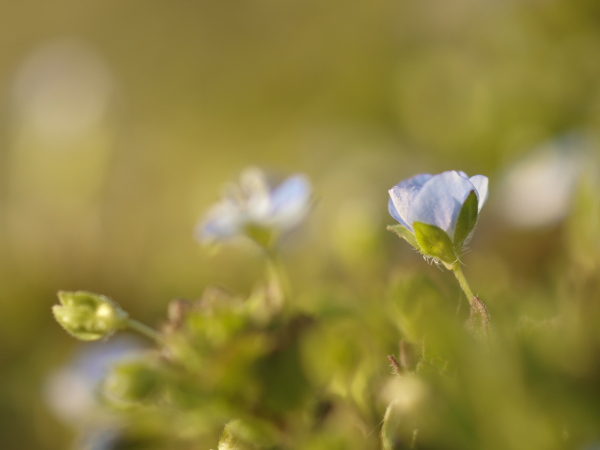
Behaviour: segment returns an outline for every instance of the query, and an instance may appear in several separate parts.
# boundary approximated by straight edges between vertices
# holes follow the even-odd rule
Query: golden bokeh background
[[[415,173],[455,169],[489,176],[492,190],[465,268],[477,292],[486,292],[493,310],[501,310],[503,297],[512,305],[520,295],[532,297],[532,310],[541,304],[555,274],[577,266],[577,276],[599,269],[598,203],[593,194],[598,184],[598,141],[600,125],[600,3],[592,0],[317,1],[229,0],[166,1],[162,0],[4,1],[0,6],[0,425],[2,448],[20,450],[68,448],[72,431],[49,411],[44,392],[46,379],[78,346],[50,317],[56,291],[86,289],[111,296],[136,318],[159,325],[169,298],[196,298],[207,285],[218,284],[246,293],[259,274],[258,256],[251,247],[227,248],[214,255],[193,241],[196,220],[218,197],[221,186],[250,164],[284,175],[304,171],[311,177],[318,202],[306,226],[290,237],[285,254],[295,284],[310,293],[311,287],[349,279],[358,286],[385,283],[391,271],[425,272],[440,283],[452,284],[387,232],[387,188]],[[559,199],[535,210],[542,198]],[[529,200],[520,194],[533,190]]]

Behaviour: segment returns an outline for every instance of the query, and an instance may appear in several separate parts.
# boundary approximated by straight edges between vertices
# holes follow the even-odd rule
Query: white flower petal
[[[253,167],[245,169],[240,176],[239,186],[241,190],[241,203],[237,206],[241,209],[245,209],[252,220],[259,222],[263,221],[269,217],[270,209],[270,191],[266,175],[260,169]]]
[[[412,228],[408,219],[408,214],[410,205],[425,183],[432,178],[432,174],[420,174],[402,181],[387,192],[389,192],[390,200],[388,203],[388,210],[394,219],[410,230],[412,231]]]
[[[270,207],[269,214],[273,222],[282,227],[291,227],[297,224],[303,218],[307,211],[310,202],[311,192],[311,188],[310,183],[306,177],[302,175],[295,175],[287,179],[270,193]]]
[[[392,217],[405,227],[411,230],[413,229],[408,225],[408,224],[399,214],[393,202],[391,196],[388,201],[388,211]],[[390,191],[390,197],[391,195],[391,189]]]
[[[408,218],[409,209],[412,202],[420,190],[420,187],[410,186],[395,186],[389,190],[390,200],[393,205],[397,215],[392,214],[393,217],[406,227],[412,231]],[[389,203],[388,204],[388,210],[390,210]]]
[[[471,182],[455,171],[448,171],[434,176],[427,182],[424,185],[411,204],[408,217],[409,223],[420,222],[437,226],[445,231],[452,238],[454,235],[454,230],[459,213],[463,204],[471,190],[476,190]]]
[[[236,205],[228,201],[224,201],[212,207],[207,213],[204,220],[200,223],[196,230],[196,237],[198,241],[205,242],[223,238],[227,238],[239,233],[245,224],[247,217]]]
[[[481,175],[476,175],[468,179],[475,188],[478,195],[478,210],[480,211],[486,201],[488,197],[488,177]]]
[[[397,186],[411,186],[421,188],[425,183],[431,179],[434,175],[427,173],[423,173],[414,176],[410,178],[404,180],[398,183]]]

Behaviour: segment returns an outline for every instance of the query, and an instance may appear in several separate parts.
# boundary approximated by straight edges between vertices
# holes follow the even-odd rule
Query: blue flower
[[[393,228],[394,230],[424,254],[451,264],[459,258],[463,243],[469,239],[475,225],[478,214],[488,197],[488,178],[482,175],[476,175],[469,178],[464,172],[448,171],[437,175],[420,174],[400,182],[389,191],[388,209],[393,218],[399,222],[404,229]]]
[[[109,373],[113,366],[123,362],[141,360],[145,354],[141,343],[126,336],[118,336],[107,342],[99,342],[87,343],[85,348],[81,348],[69,363],[52,373],[45,386],[46,401],[59,418],[72,425],[84,425],[88,423],[90,418],[96,414],[101,406],[98,398],[103,380]]]
[[[239,235],[245,235],[264,245],[269,245],[273,236],[290,229],[297,225],[304,217],[308,211],[311,198],[311,188],[310,183],[304,175],[299,174],[291,176],[275,187],[270,186],[264,173],[258,169],[250,168],[241,173],[239,185],[230,186],[224,199],[210,209],[196,229],[196,237],[202,242],[211,242],[230,238]]]

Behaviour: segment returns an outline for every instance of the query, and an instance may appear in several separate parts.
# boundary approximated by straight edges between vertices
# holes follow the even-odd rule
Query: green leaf
[[[415,231],[415,236],[418,243],[420,251],[425,255],[434,257],[449,265],[453,264],[457,259],[454,249],[454,245],[445,231],[436,226],[419,222],[414,222],[413,227]]]
[[[405,240],[416,249],[421,250],[418,244],[414,234],[409,230],[401,224],[396,225],[391,225],[387,227],[387,231],[388,230],[393,232],[400,237]]]
[[[474,190],[472,190],[465,201],[460,211],[457,221],[454,236],[454,245],[456,250],[460,253],[463,244],[475,226],[478,216],[478,199]]]

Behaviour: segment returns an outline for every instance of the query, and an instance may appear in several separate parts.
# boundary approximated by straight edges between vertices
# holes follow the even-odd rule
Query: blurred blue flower
[[[524,228],[536,228],[551,226],[564,220],[571,211],[577,189],[587,173],[597,173],[598,169],[592,157],[596,145],[591,137],[584,134],[572,132],[555,138],[536,147],[524,155],[506,170],[498,190],[498,203],[504,220],[513,226]]]
[[[45,384],[45,395],[46,401],[55,414],[66,422],[72,425],[84,424],[89,421],[99,413],[99,405],[98,398],[102,382],[109,372],[112,366],[121,362],[133,360],[141,358],[144,354],[141,345],[138,341],[125,336],[118,336],[107,342],[96,342],[85,344],[69,363],[52,373]]]
[[[209,209],[204,218],[199,224],[196,230],[196,238],[202,242],[210,242],[229,238],[239,235],[247,235],[262,244],[267,244],[258,235],[268,235],[270,239],[273,234],[291,229],[303,219],[309,208],[311,197],[311,188],[310,183],[304,175],[299,174],[291,176],[275,187],[270,186],[264,173],[257,168],[248,168],[241,174],[239,184],[229,186],[224,199]]]
[[[479,212],[487,199],[488,193],[488,178],[482,175],[476,175],[469,178],[464,172],[456,171],[448,171],[436,175],[426,174],[420,174],[402,181],[389,190],[389,196],[388,209],[393,218],[410,231],[414,233],[413,224],[417,222],[436,226],[443,230],[453,240],[458,217],[462,207],[472,190],[477,196],[477,208]]]
[[[79,438],[76,442],[73,448],[77,450],[114,450],[119,448],[118,444],[120,436],[120,431],[115,427],[104,427],[96,425],[97,426],[84,430]]]

